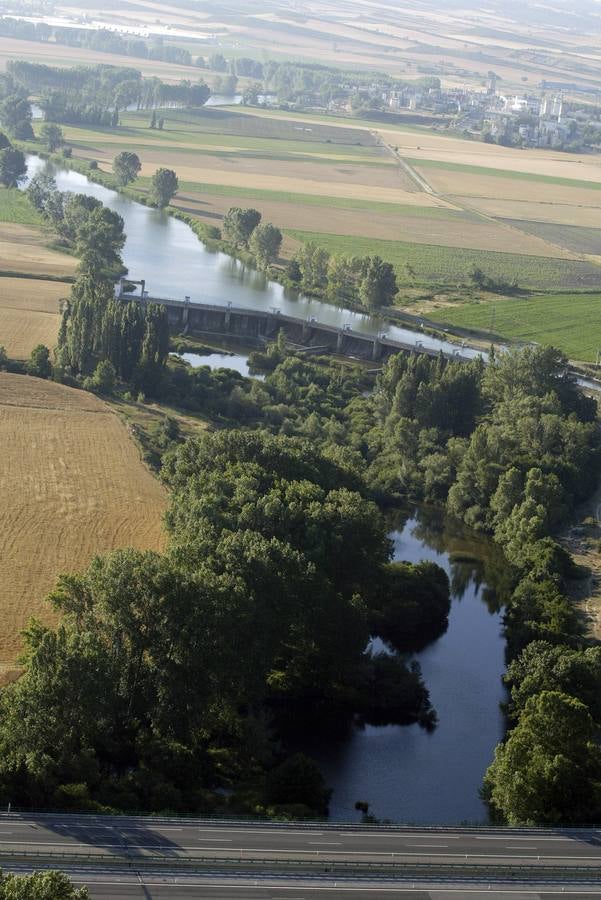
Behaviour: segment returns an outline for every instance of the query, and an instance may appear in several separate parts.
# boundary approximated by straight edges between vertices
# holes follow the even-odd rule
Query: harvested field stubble
[[[95,554],[126,546],[160,549],[163,545],[161,517],[166,505],[166,492],[141,461],[138,451],[121,420],[99,399],[90,394],[50,382],[18,375],[0,373],[0,493],[0,667],[13,664],[21,646],[20,633],[32,615],[50,623],[56,616],[43,600],[60,573],[83,570]]]

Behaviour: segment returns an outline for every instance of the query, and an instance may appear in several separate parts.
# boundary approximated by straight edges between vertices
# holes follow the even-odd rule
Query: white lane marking
[[[446,848],[450,845],[446,844],[445,845],[439,844],[408,844],[409,847],[421,848],[436,849],[441,849]]]
[[[389,833],[380,833],[374,832],[365,834],[357,832],[351,832],[347,833],[338,833],[338,837],[369,838],[374,838],[380,841],[384,839],[395,840],[427,839],[430,836],[426,833],[405,833],[401,832]],[[440,836],[440,838],[444,837],[445,840],[463,840],[464,836],[445,834]],[[432,839],[436,839],[435,835]]]
[[[512,845],[508,845],[503,849],[512,850],[529,850],[533,851],[537,850],[537,847],[533,846],[527,847],[522,846],[524,845],[516,845],[518,846]]]
[[[340,842],[313,842],[309,841],[308,843],[309,845],[324,846],[340,846],[343,844]]]
[[[225,833],[237,833],[261,835],[270,835],[279,834],[287,836],[303,836],[320,837],[324,836],[324,832],[296,831],[290,831],[286,829],[278,830],[277,828],[260,830],[259,829],[233,828],[221,828],[199,827],[196,829],[200,832],[212,832],[219,830]]]
[[[204,837],[203,840],[206,841],[217,842],[228,843],[232,843],[233,838],[218,838]]]
[[[501,835],[497,836],[473,836],[473,840],[492,841],[505,841],[509,839],[516,841],[532,841],[534,840],[538,842],[584,842],[584,839],[580,836],[553,837],[547,836],[529,835],[531,836],[505,835]]]

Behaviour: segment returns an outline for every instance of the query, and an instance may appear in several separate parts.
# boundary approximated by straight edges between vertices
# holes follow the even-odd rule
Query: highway
[[[94,898],[162,900],[193,897],[313,900],[339,895],[351,899],[401,896],[417,900],[474,895],[487,882],[486,893],[506,894],[508,883],[529,887],[522,895],[551,898],[554,888],[578,890],[576,897],[601,896],[601,829],[566,830],[480,828],[366,827],[335,824],[281,825],[266,823],[223,823],[203,820],[77,815],[24,815],[0,813],[0,865],[7,870],[25,870],[48,867],[67,870],[77,882],[88,884]]]
[[[161,857],[165,861],[186,856],[217,858],[263,858],[267,860],[310,860],[377,863],[406,860],[423,863],[481,862],[492,863],[601,866],[601,829],[552,831],[515,829],[480,829],[390,828],[327,825],[309,826],[205,822],[184,820],[157,820],[129,817],[103,817],[68,815],[25,816],[0,814],[0,852],[23,850],[97,854],[107,857],[124,855]]]

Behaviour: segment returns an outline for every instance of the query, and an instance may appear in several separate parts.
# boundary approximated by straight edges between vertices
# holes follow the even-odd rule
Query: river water
[[[333,792],[330,808],[330,818],[341,821],[358,820],[355,804],[359,799],[370,803],[370,812],[378,818],[407,823],[438,824],[486,822],[488,813],[478,794],[484,772],[492,760],[496,744],[502,739],[505,727],[499,704],[506,698],[501,679],[505,668],[501,613],[490,583],[501,567],[498,552],[487,542],[477,540],[458,524],[451,523],[435,513],[423,510],[403,515],[392,532],[395,559],[409,562],[432,561],[444,568],[451,580],[452,602],[447,633],[411,658],[418,660],[440,722],[432,733],[417,725],[356,728],[348,739],[309,746]]]
[[[144,206],[89,180],[79,173],[62,169],[35,156],[28,156],[28,172],[30,176],[45,168],[53,174],[60,190],[83,193],[96,197],[123,217],[127,238],[122,256],[132,279],[145,279],[150,296],[179,299],[190,296],[192,302],[231,303],[235,306],[266,310],[279,309],[282,313],[306,319],[313,317],[319,322],[340,327],[349,324],[353,330],[368,334],[386,333],[390,338],[413,344],[419,342],[427,347],[452,353],[458,350],[458,345],[386,323],[380,318],[359,313],[285,290],[282,285],[268,280],[263,274],[222,253],[208,250],[185,223],[170,216],[165,212]],[[479,352],[464,347],[460,352],[463,357],[475,357]]]
[[[482,776],[504,731],[499,705],[503,698],[504,645],[500,614],[491,600],[494,567],[489,560],[491,549],[455,526],[422,511],[392,525],[395,559],[414,561],[433,560],[445,568],[453,585],[452,606],[447,632],[417,656],[440,723],[432,733],[417,726],[368,727],[356,730],[342,743],[333,742],[312,748],[333,791],[331,817],[338,820],[356,820],[355,801],[369,801],[372,814],[395,821],[437,823],[484,821],[487,815],[478,795]],[[455,345],[383,323],[378,318],[359,314],[290,292],[225,254],[207,251],[187,225],[160,211],[142,206],[75,173],[59,169],[33,156],[28,158],[30,176],[48,166],[60,190],[85,193],[96,197],[123,216],[127,238],[123,256],[132,278],[145,278],[151,296],[182,297],[256,309],[279,308],[285,313],[340,326],[348,323],[361,332],[376,334],[385,329],[390,337],[452,351]],[[483,564],[460,561],[456,553],[479,555]],[[232,363],[231,356],[220,360],[190,359],[191,364]],[[473,355],[466,348],[461,355]],[[240,371],[247,361],[240,359]]]

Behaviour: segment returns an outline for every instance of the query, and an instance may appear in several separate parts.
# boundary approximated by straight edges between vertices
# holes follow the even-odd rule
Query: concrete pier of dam
[[[315,318],[303,319],[284,314],[276,308],[270,311],[236,307],[230,303],[221,304],[153,297],[145,291],[143,282],[134,282],[142,287],[141,295],[125,293],[122,285],[130,280],[124,278],[117,295],[119,299],[162,305],[167,311],[170,327],[178,331],[204,336],[244,339],[259,346],[275,339],[281,330],[290,344],[327,353],[331,353],[380,363],[398,352],[425,354],[434,357],[441,353],[448,358],[462,358],[462,348],[458,347],[452,353],[426,346],[417,333],[413,342],[406,342],[388,337],[386,333],[374,335],[356,331],[349,325],[339,327],[318,322]]]

